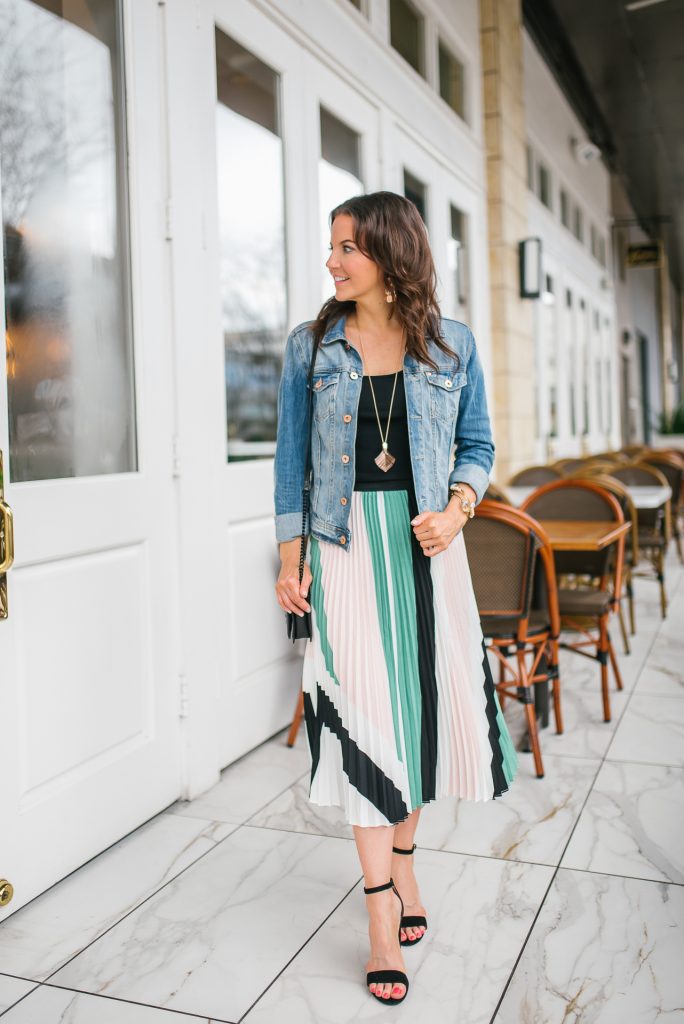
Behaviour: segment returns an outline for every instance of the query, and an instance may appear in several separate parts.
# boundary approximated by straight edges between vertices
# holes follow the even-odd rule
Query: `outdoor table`
[[[642,510],[659,508],[672,497],[671,487],[667,486],[635,486],[623,484],[636,508]],[[512,504],[516,506],[520,505],[541,485],[507,486],[503,492],[509,497]]]
[[[613,543],[628,532],[631,528],[631,522],[616,523],[611,521],[577,520],[543,520],[538,520],[548,535],[552,548],[558,551],[598,551]]]

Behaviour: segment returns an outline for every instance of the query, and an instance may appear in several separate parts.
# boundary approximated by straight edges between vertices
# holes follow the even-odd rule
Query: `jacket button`
[[[355,380],[356,379],[358,378],[358,373],[355,371],[351,371],[350,374],[350,378]]]
[[[345,414],[343,417],[343,421],[346,423],[350,422],[352,418],[351,414]]]
[[[320,378],[316,383],[315,386],[316,388],[320,388],[322,386],[322,382]]]
[[[345,454],[341,456],[341,461],[346,464],[347,463],[349,462],[349,455]]]
[[[346,542],[346,537],[343,535],[339,537],[339,542],[344,545]]]
[[[447,388],[450,388],[452,385],[452,381],[449,379],[448,378],[445,382]]]
[[[344,496],[340,498],[340,502],[342,505],[346,505],[348,501],[348,499]]]

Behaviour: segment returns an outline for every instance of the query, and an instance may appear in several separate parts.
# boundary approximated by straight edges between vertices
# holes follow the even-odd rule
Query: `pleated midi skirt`
[[[353,490],[349,522],[352,538],[349,550],[311,536],[306,556],[313,575],[309,596],[312,612],[312,640],[306,643],[302,681],[307,739],[311,760],[309,801],[317,805],[342,807],[347,823],[367,827],[399,823],[420,805],[449,796],[482,802],[504,794],[517,772],[517,759],[496,695],[485,650],[462,531],[442,553],[425,557],[409,521],[418,513],[413,489],[407,490]]]

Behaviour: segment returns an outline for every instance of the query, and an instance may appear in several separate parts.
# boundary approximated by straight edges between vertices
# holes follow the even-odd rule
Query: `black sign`
[[[659,267],[661,259],[660,245],[658,241],[651,243],[631,244],[627,246],[627,266],[634,267]]]

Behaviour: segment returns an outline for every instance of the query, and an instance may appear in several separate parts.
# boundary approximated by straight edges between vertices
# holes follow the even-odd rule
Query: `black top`
[[[358,418],[355,451],[355,490],[391,490],[402,489],[411,490],[413,486],[403,372],[398,372],[388,436],[388,450],[397,460],[386,473],[378,467],[374,460],[382,450],[382,440],[379,429],[368,374],[363,375],[358,411]],[[387,427],[387,421],[395,374],[372,375],[372,381],[383,433]]]

